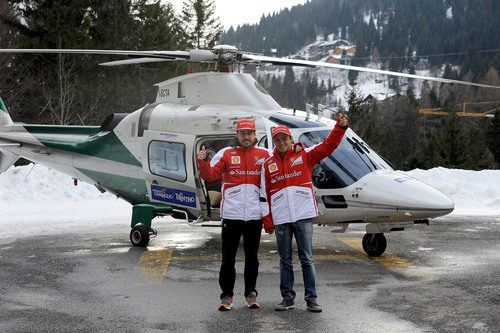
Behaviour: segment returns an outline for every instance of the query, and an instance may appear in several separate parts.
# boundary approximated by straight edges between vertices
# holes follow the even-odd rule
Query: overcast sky
[[[225,30],[229,29],[231,25],[235,27],[247,23],[252,24],[258,22],[263,14],[267,15],[285,8],[290,8],[298,4],[303,4],[307,2],[307,0],[245,0],[215,0],[216,4],[216,13],[220,18]],[[183,0],[166,0],[174,5],[174,7],[179,14],[182,7]]]

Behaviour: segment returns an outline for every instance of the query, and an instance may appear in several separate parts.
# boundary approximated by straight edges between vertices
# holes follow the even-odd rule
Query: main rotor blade
[[[149,63],[156,62],[175,61],[179,59],[168,59],[156,58],[142,57],[140,58],[129,59],[114,61],[101,63],[98,65],[105,66],[116,66],[134,64]]]
[[[122,50],[99,50],[77,49],[0,49],[0,53],[33,53],[56,54],[87,54],[110,55],[135,56],[154,58],[164,58],[176,60],[182,60],[189,59],[191,53],[187,51],[144,51]]]
[[[475,83],[450,79],[433,77],[402,73],[383,70],[354,66],[321,62],[295,59],[279,58],[265,56],[246,54],[242,54],[242,60],[255,64],[262,63],[266,63],[278,65],[304,66],[307,67],[316,67],[335,68],[340,69],[374,73],[393,76],[404,77],[414,79],[426,80],[446,83],[467,85],[488,88],[493,88],[500,89],[500,86],[495,86]]]

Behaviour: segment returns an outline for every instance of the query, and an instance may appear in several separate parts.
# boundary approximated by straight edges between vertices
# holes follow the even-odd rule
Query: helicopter
[[[461,84],[487,88],[500,88],[496,86],[353,66],[295,59],[269,57],[241,51],[232,46],[219,45],[210,50],[166,51],[89,50],[69,49],[0,49],[0,53],[51,53],[117,55],[131,58],[99,64],[106,66],[113,66],[168,61],[180,61],[215,64],[216,71],[186,74],[157,84],[158,89],[156,101],[130,113],[114,113],[109,115],[100,126],[76,126],[21,124],[13,122],[4,103],[0,101],[0,173],[4,172],[21,157],[39,163],[96,186],[100,192],[108,191],[132,204],[130,240],[133,246],[145,247],[158,232],[152,227],[152,219],[158,216],[169,216],[185,220],[190,226],[215,226],[210,221],[220,222],[219,202],[210,195],[210,191],[197,170],[196,153],[204,146],[216,149],[227,146],[233,138],[238,120],[245,118],[255,120],[257,145],[272,149],[271,132],[274,126],[285,125],[289,127],[294,139],[309,147],[324,141],[336,122],[305,112],[282,108],[250,74],[230,70],[245,65],[275,65],[321,67],[360,71],[447,83]],[[390,164],[349,128],[335,152],[319,163],[312,172],[314,192],[319,215],[314,222],[319,225],[334,226],[333,232],[345,232],[350,224],[366,224],[366,232],[361,243],[368,256],[382,256],[387,246],[386,233],[403,230],[422,224],[429,225],[429,219],[449,214],[454,208],[453,201],[430,185],[395,171]]]

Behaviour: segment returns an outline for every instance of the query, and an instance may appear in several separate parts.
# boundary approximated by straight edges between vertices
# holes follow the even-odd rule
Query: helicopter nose
[[[407,211],[409,215],[416,217],[437,217],[451,213],[454,209],[454,202],[447,196],[431,186],[417,179],[392,171],[379,170],[374,172],[367,176],[365,182],[366,196],[365,200],[369,200],[374,208],[378,206],[383,207],[391,206],[397,210]]]

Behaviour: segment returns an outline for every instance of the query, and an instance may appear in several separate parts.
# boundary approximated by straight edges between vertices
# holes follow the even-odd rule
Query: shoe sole
[[[231,310],[231,306],[227,306],[227,307],[222,305],[220,306],[219,306],[218,310],[221,311],[227,311]]]
[[[317,313],[321,313],[322,311],[322,309],[316,310],[308,308],[306,309],[310,312]]]
[[[247,304],[247,308],[252,309],[259,309],[260,307],[259,305],[254,303],[255,304]]]
[[[281,311],[279,312],[283,311],[286,311],[292,309],[294,309],[294,306],[289,306],[287,307],[279,308],[275,308],[275,311]]]

